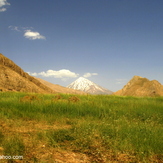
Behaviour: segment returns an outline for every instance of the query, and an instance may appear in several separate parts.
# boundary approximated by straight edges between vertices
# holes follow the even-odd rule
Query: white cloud
[[[116,84],[124,84],[127,80],[128,79],[116,79]]]
[[[10,30],[14,30],[20,32],[21,32],[21,29],[19,27],[15,26],[9,26],[8,28],[12,29]]]
[[[29,75],[33,76],[37,76],[37,73],[33,73],[27,72]]]
[[[7,10],[6,8],[0,8],[0,12],[3,12]]]
[[[47,70],[45,73],[45,71],[38,73],[32,73],[28,72],[28,74],[35,76],[39,76],[48,77],[60,78],[64,80],[67,78],[75,78],[79,76],[79,74],[69,71],[71,70],[64,69],[62,69],[57,71],[53,70]]]
[[[82,76],[86,78],[96,75],[98,75],[98,73],[86,73]]]
[[[40,39],[46,39],[46,37],[39,34],[41,33],[37,32],[34,32],[30,30],[26,30],[24,34],[24,38],[25,37],[31,40]]]
[[[32,30],[34,28],[32,27],[26,27],[16,26],[10,25],[8,28],[12,30],[25,33],[27,30]]]
[[[42,39],[46,39],[46,37],[42,35],[38,32],[34,31],[36,32],[32,31],[33,27],[24,27],[12,26],[12,25],[8,27],[9,29],[19,32],[23,32],[24,33],[24,37],[31,40]]]
[[[7,9],[2,6],[10,5],[11,4],[6,1],[8,0],[0,0],[0,12],[3,12],[7,10]],[[4,8],[1,8],[2,7]]]
[[[9,5],[11,4],[6,1],[8,0],[0,0],[0,7],[7,5]]]

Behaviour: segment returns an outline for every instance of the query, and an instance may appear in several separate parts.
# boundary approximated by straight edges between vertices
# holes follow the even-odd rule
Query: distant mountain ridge
[[[22,69],[11,60],[6,57],[0,53],[0,91],[14,91],[23,92],[44,93],[63,93],[80,94],[84,94],[83,92],[90,94],[113,94],[113,92],[100,86],[85,78],[81,77],[69,85],[68,84],[67,88],[57,85],[48,82],[31,76],[27,73],[22,70]],[[149,79],[140,77],[141,76],[134,76],[122,89],[114,93],[114,95],[131,96],[149,96],[153,97],[158,96],[163,96],[163,85],[162,85],[156,80],[154,80],[150,81]]]
[[[163,96],[163,85],[162,85],[156,80],[154,80],[150,81],[149,79],[138,76],[134,76],[122,89],[114,93],[115,95],[130,96],[148,96],[152,97],[159,96]]]
[[[64,87],[56,84],[51,83],[42,79],[38,78],[34,77],[41,82],[43,84],[47,86],[53,90],[58,93],[62,93],[73,94],[86,94],[86,93],[82,91],[76,90],[69,88]]]
[[[66,87],[71,88],[77,90],[83,91],[89,94],[112,94],[113,92],[98,85],[87,79],[83,77],[79,77],[78,79],[73,82],[69,85]]]

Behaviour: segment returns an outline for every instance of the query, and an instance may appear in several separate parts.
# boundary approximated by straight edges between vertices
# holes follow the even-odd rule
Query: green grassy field
[[[31,162],[57,162],[57,159],[67,163],[74,156],[78,162],[103,162],[142,162],[147,163],[156,162],[160,163],[163,162],[163,97],[151,98],[121,97],[117,96],[95,95],[68,95],[64,94],[56,95],[30,94],[26,93],[1,93],[0,94],[0,156],[23,156],[22,162],[28,161]],[[4,158],[0,161],[6,161]],[[15,161],[22,161],[20,160],[12,160]]]

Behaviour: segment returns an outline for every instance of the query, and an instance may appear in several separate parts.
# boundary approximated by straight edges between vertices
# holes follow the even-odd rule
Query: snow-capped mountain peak
[[[69,85],[66,87],[70,88],[83,91],[91,94],[112,94],[112,92],[104,88],[103,88],[100,86],[87,79],[83,77],[79,77],[76,81],[73,82]]]

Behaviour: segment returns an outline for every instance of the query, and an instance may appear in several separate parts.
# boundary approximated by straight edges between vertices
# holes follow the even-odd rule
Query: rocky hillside
[[[0,91],[13,91],[26,92],[43,93],[54,93],[54,91],[48,87],[44,85],[39,81],[33,77],[26,73],[18,66],[12,61],[0,53]]]
[[[153,80],[151,81],[146,78],[144,78],[139,76],[135,76],[123,87],[124,88],[114,93],[115,95],[130,96],[148,96],[152,97],[159,96],[163,96],[163,85],[160,84],[157,80]]]

